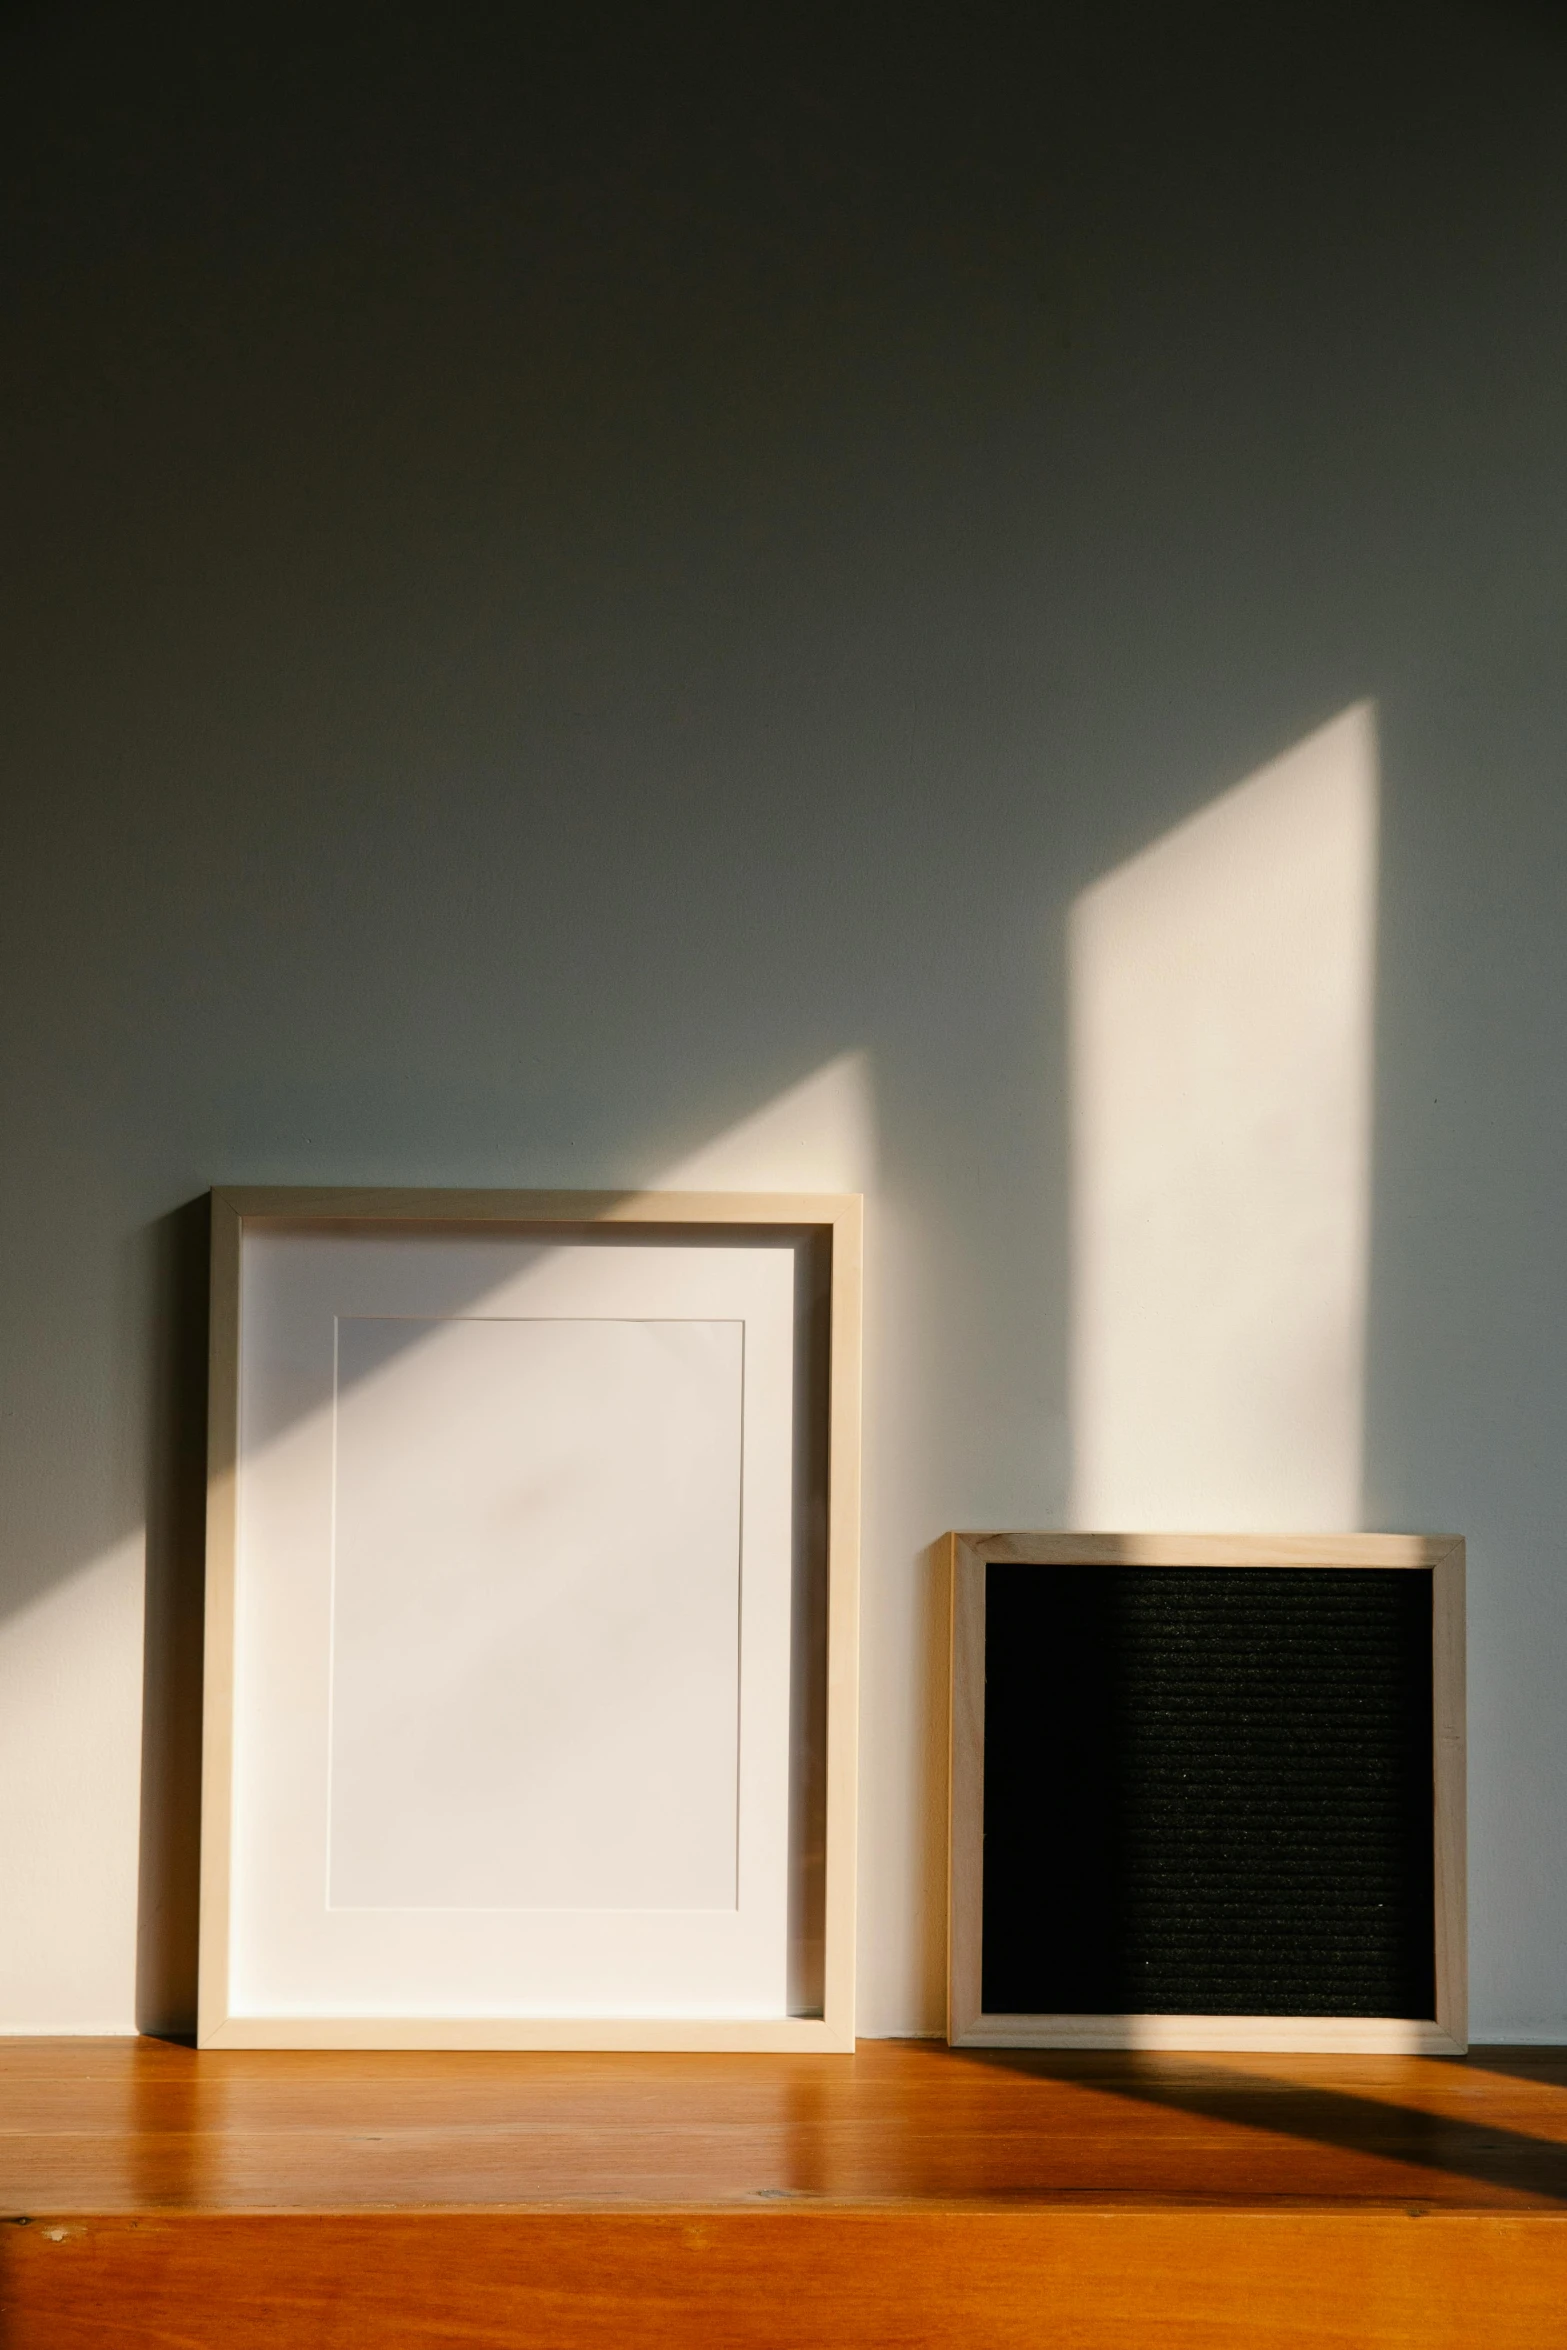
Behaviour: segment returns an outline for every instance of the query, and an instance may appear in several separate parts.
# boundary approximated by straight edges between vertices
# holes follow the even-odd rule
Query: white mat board
[[[250,1233],[243,1246],[230,2013],[781,2017],[786,2012],[795,1264],[791,1246],[549,1244],[495,1236],[352,1235],[322,1229]]]

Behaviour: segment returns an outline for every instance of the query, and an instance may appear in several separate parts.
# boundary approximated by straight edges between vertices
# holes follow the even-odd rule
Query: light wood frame
[[[1467,2044],[1465,1669],[1465,1547],[1461,1538],[1400,1535],[1279,1536],[1026,1533],[949,1533],[952,1665],[949,1763],[948,2042],[956,2046],[1384,2052],[1462,2054]],[[1429,1570],[1433,1594],[1433,1752],[1436,2016],[1432,2019],[1188,2015],[986,2014],[982,2005],[982,1927],[986,1568],[991,1562],[1041,1565]]]
[[[215,1189],[211,1195],[211,1286],[198,2044],[205,2047],[666,2049],[852,2052],[855,2043],[858,1630],[863,1203],[858,1195],[250,1187]],[[238,1485],[241,1244],[247,1229],[264,1226],[402,1227],[465,1224],[583,1237],[595,1226],[642,1227],[667,1238],[673,1228],[752,1228],[761,1236],[803,1235],[825,1252],[829,1324],[827,1371],[827,1618],[823,2003],[821,2015],[738,2020],[313,2017],[237,2017],[228,2013],[236,1552]]]

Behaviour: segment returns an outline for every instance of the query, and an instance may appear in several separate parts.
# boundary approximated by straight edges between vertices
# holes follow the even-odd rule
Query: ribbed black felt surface
[[[983,2006],[988,2013],[1282,2013],[1429,2017],[1435,2012],[1430,1573],[1406,1570],[1073,1568],[991,1564],[987,1569],[983,1957]]]

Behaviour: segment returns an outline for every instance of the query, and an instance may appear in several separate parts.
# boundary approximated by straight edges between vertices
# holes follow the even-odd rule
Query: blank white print
[[[366,1317],[338,1319],[335,1386],[328,1899],[332,1908],[734,1910],[737,1881],[743,1323],[730,1320]]]

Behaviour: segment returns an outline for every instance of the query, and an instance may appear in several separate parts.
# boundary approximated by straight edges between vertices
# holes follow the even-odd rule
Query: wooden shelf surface
[[[855,2058],[203,2052],[155,2042],[0,2040],[0,2342],[6,2350],[188,2350],[310,2343],[312,2350],[687,2343],[1052,2345],[1269,2344],[1567,2346],[1567,2052],[1478,2051],[1465,2062],[1415,2058],[954,2053],[927,2043],[863,2043]]]

